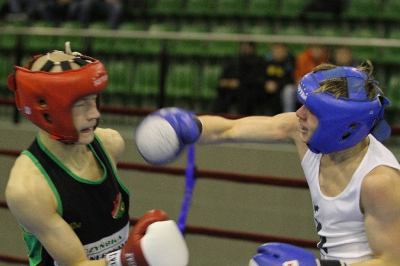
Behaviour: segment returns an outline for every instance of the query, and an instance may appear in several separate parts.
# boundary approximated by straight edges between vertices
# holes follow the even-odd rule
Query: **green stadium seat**
[[[207,56],[207,41],[201,40],[180,39],[176,40],[170,41],[168,47],[168,51],[170,55],[189,56]],[[201,23],[193,23],[189,24],[185,23],[180,28],[179,32],[184,33],[204,33],[208,32],[207,24]]]
[[[400,47],[384,47],[382,48],[383,52],[383,56],[380,59],[381,62],[387,64],[391,64],[396,65],[400,64]],[[388,39],[400,40],[400,29],[396,28],[391,28],[389,31],[388,35]]]
[[[209,42],[208,51],[208,55],[214,57],[230,57],[234,56],[238,54],[238,49],[239,45],[238,42],[234,41],[211,41]],[[222,24],[218,25],[214,25],[211,30],[212,33],[217,33],[218,35],[229,34],[235,34],[240,33],[239,27],[235,25],[231,24]]]
[[[161,53],[164,44],[164,40],[160,39],[154,39],[145,39],[144,42],[142,49],[142,53],[147,54],[156,55]],[[150,33],[155,33],[170,32],[175,31],[175,26],[173,23],[165,22],[155,22],[150,25],[148,29],[149,34]]]
[[[273,25],[267,24],[263,24],[257,23],[259,24],[251,25],[244,25],[243,28],[243,33],[245,34],[260,35],[274,35],[275,31]],[[271,43],[264,43],[258,42],[257,45],[257,54],[263,56],[266,54],[270,52],[271,47]]]
[[[92,37],[91,38],[91,46],[92,50],[96,57],[97,56],[103,54],[112,54],[113,52],[113,48],[115,44],[115,38],[112,36],[107,37],[99,36],[94,36]],[[103,34],[106,31],[111,31],[111,27],[110,26],[107,22],[99,21],[98,22],[94,22],[89,24],[88,29],[93,31],[97,33]]]
[[[372,46],[364,46],[353,46],[351,49],[354,56],[360,63],[367,60],[371,60],[373,64],[375,64],[380,61],[381,58],[380,47]],[[350,32],[350,37],[363,38],[366,40],[372,38],[378,38],[382,37],[380,32],[378,29],[365,25],[363,26],[355,26]],[[360,44],[364,41],[360,40]]]
[[[113,60],[106,60],[105,64],[107,67],[108,75],[109,77],[107,89],[106,88],[105,93],[111,96],[119,96],[128,97],[133,95],[133,85],[132,78],[134,71],[134,65],[133,61],[125,59],[121,60],[111,59]]]
[[[398,0],[386,0],[381,13],[380,18],[389,22],[396,22],[400,21],[399,13],[400,7],[400,1]]]
[[[55,44],[57,40],[57,36],[53,35],[46,35],[34,34],[32,35],[25,35],[23,38],[23,44],[25,51],[26,51],[31,54],[34,53],[45,53],[56,49]],[[40,21],[36,21],[31,24],[31,27],[44,28],[51,28],[55,29],[55,25],[54,24],[50,22]]]
[[[313,29],[313,34],[314,36],[329,37],[344,37],[346,36],[346,32],[341,28],[341,25],[335,25],[331,24],[329,25],[325,25],[317,26],[317,27]]]
[[[114,50],[119,54],[141,53],[144,43],[144,39],[119,37],[115,41]],[[125,22],[121,23],[117,31],[118,32],[140,31],[144,31],[145,29],[143,24],[142,23],[130,22]]]
[[[245,10],[246,4],[246,0],[217,0],[216,3],[216,7],[214,13],[219,16],[236,16],[241,15],[243,14],[243,10]]]
[[[12,29],[16,27],[24,27],[28,26],[24,22],[12,23],[8,22],[7,24],[3,26],[5,29],[9,29],[10,31],[10,33],[1,32],[0,35],[0,49],[3,51],[9,51],[14,50],[15,46],[17,45],[18,39],[19,37],[15,34],[13,33]]]
[[[136,67],[133,79],[133,93],[138,96],[145,97],[154,97],[159,94],[160,80],[160,67],[158,62],[152,62],[139,62]]]
[[[167,73],[166,86],[166,95],[167,99],[172,100],[187,99],[191,99],[195,97],[196,90],[198,90],[199,69],[197,65],[190,63],[175,63],[170,65]]]
[[[155,5],[150,7],[148,11],[149,15],[160,16],[168,16],[181,14],[183,7],[183,0],[158,0]]]
[[[302,11],[304,8],[309,2],[309,0],[281,0],[280,3],[280,12],[278,12],[278,17],[281,18],[292,19],[296,19],[300,16]]]
[[[389,78],[388,81],[387,91],[385,92],[385,96],[390,100],[391,104],[387,109],[390,110],[394,110],[399,111],[400,109],[400,73],[392,73]]]
[[[84,28],[81,23],[72,21],[66,21],[60,24],[60,30],[65,30],[70,32],[72,33],[65,36],[58,36],[57,39],[57,47],[55,47],[59,50],[64,50],[65,48],[65,42],[69,41],[71,46],[72,51],[77,51],[82,53],[86,51],[87,49],[88,41],[87,43],[87,38],[84,36],[80,36],[74,33],[75,30],[80,30]]]
[[[342,19],[347,20],[351,20],[362,21],[366,19],[378,19],[381,14],[381,1],[373,0],[349,0],[348,3],[347,8],[342,12],[341,17]]]
[[[184,11],[185,14],[191,16],[199,16],[208,17],[212,15],[215,10],[215,3],[217,3],[213,0],[187,0],[187,3],[186,8]]]
[[[218,81],[221,75],[223,67],[219,65],[207,65],[202,68],[201,82],[201,88],[198,90],[197,97],[201,100],[209,103],[215,99],[217,94]]]
[[[249,0],[248,7],[245,9],[244,14],[249,17],[258,18],[276,17],[278,13],[279,9],[279,0]]]
[[[0,54],[0,81],[1,79],[0,88],[0,96],[2,97],[6,97],[10,96],[10,97],[14,94],[7,87],[6,82],[7,78],[13,71],[14,61],[13,63],[13,58],[9,55]]]
[[[306,36],[310,35],[308,29],[304,26],[300,24],[295,24],[290,23],[283,25],[279,28],[278,33],[278,34],[286,36]],[[307,45],[299,43],[289,43],[288,46],[292,52],[296,55],[303,51],[306,47]]]

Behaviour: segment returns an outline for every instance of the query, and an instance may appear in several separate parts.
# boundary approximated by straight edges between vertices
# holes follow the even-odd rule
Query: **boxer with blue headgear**
[[[389,100],[383,96],[381,92],[377,86],[377,82],[369,77],[366,73],[357,68],[351,67],[339,67],[337,68],[316,72],[310,72],[302,78],[298,86],[298,98],[318,119],[318,127],[314,134],[307,144],[310,150],[316,153],[329,153],[350,148],[365,138],[368,134],[372,133],[381,142],[390,136],[390,128],[383,118],[384,107],[390,104]],[[340,96],[338,97],[327,91],[318,92],[322,83],[328,80],[336,79],[345,78],[347,83],[348,98]],[[377,88],[378,94],[370,99],[366,90],[367,81]]]
[[[190,112],[179,108],[164,108],[146,117],[137,128],[136,141],[143,143],[145,139],[150,145],[137,145],[141,154],[149,163],[170,162],[177,158],[184,145],[199,144],[244,143],[269,144],[282,141],[294,143],[310,191],[316,231],[321,240],[316,246],[320,251],[320,256],[316,257],[311,251],[285,243],[267,243],[259,247],[256,254],[250,259],[249,266],[295,265],[304,266],[387,265],[398,265],[400,260],[400,248],[398,244],[400,223],[400,164],[392,152],[381,142],[390,136],[390,128],[383,118],[385,106],[390,104],[383,94],[377,83],[371,76],[371,66],[369,62],[367,66],[353,67],[341,67],[330,64],[321,64],[303,77],[298,87],[298,96],[303,105],[295,112],[287,112],[272,116],[251,116],[238,119],[231,119],[213,115],[196,116]],[[296,214],[307,211],[305,206],[303,210],[290,213],[294,227],[301,223]],[[287,159],[281,162],[282,167],[291,168],[294,162]],[[287,194],[294,202],[298,202],[297,197]],[[269,208],[268,203],[262,209]],[[261,205],[257,200],[254,205]],[[271,196],[265,193],[266,198]]]

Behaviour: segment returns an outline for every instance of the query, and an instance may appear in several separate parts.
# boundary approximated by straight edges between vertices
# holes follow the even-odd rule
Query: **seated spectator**
[[[88,27],[90,23],[94,20],[97,14],[101,14],[105,13],[108,17],[108,23],[111,29],[117,29],[119,25],[123,10],[123,0],[81,0],[77,16],[78,20],[82,23],[84,27]]]
[[[297,93],[297,89],[298,83],[302,77],[313,70],[317,66],[323,63],[328,63],[330,58],[330,54],[328,49],[326,46],[313,44],[308,46],[307,48],[296,57],[296,62],[294,72],[294,84],[289,84],[284,87],[283,92],[283,98],[284,112],[291,112],[296,111],[298,104]]]
[[[9,13],[10,13],[8,18],[9,20],[18,21],[26,21],[30,20],[36,15],[36,11],[37,5],[38,4],[37,0],[9,0],[8,6],[9,8]]]
[[[350,47],[346,46],[339,46],[335,48],[334,48],[332,60],[332,63],[338,66],[358,66],[359,64],[355,58],[354,58],[351,50]]]
[[[282,92],[285,85],[294,83],[293,78],[293,74],[295,63],[295,58],[294,56],[286,44],[282,43],[274,43],[271,48],[271,52],[265,57],[266,63],[265,74],[266,79],[264,88],[261,92],[260,99],[261,100],[260,105],[262,110],[266,110],[266,115],[274,115],[283,112],[282,101]]]
[[[56,26],[66,20],[70,20],[74,19],[76,10],[77,10],[80,0],[38,0],[37,8],[40,18],[45,21],[53,22]]]
[[[212,108],[212,112],[217,113],[235,113],[243,115],[251,115],[255,113],[257,106],[259,91],[263,89],[264,81],[265,60],[256,54],[256,44],[253,42],[241,42],[239,46],[239,55],[228,62],[224,68],[218,83],[217,96]]]

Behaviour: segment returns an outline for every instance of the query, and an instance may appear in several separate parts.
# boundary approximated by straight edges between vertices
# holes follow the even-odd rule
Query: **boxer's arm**
[[[6,199],[11,212],[27,232],[33,234],[43,245],[52,257],[61,265],[106,265],[106,260],[92,261],[88,260],[84,249],[80,241],[69,225],[62,218],[57,211],[57,202],[47,182],[27,156],[21,155],[16,161],[14,166],[11,171],[10,177],[6,189]]]
[[[125,149],[125,142],[124,140],[118,131],[112,129],[96,128],[95,132],[97,135],[101,140],[111,159],[115,166],[123,154]]]
[[[375,255],[375,259],[369,262],[374,265],[400,265],[400,247],[398,243],[400,236],[400,175],[398,170],[387,166],[379,166],[370,172],[363,180],[361,190],[361,207],[365,217],[365,227],[367,234],[369,244]],[[356,265],[371,265],[366,263],[353,264]]]
[[[216,116],[200,116],[199,118],[203,125],[203,131],[198,142],[202,144],[224,143],[233,142],[268,142],[294,140],[299,139],[299,123],[295,113],[283,113],[272,117],[262,116],[251,116],[234,120]]]

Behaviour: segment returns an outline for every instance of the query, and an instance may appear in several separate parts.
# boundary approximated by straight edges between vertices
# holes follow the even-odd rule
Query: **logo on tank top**
[[[121,193],[118,193],[115,200],[113,202],[114,207],[112,212],[111,213],[111,214],[114,219],[118,219],[122,217],[122,216],[125,211],[125,205],[122,199]]]

